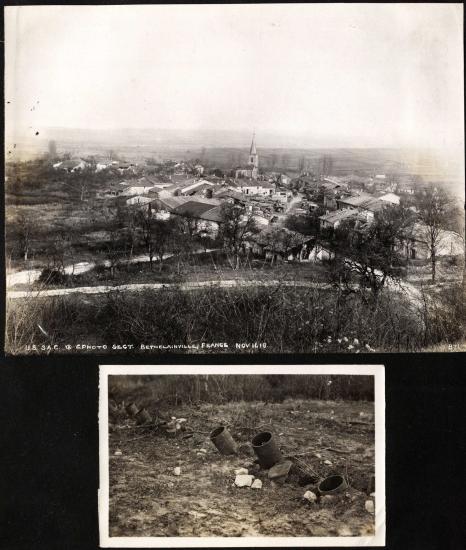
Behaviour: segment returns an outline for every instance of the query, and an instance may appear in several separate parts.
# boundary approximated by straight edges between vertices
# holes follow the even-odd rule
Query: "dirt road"
[[[32,284],[38,281],[38,280],[43,269],[30,269],[7,274],[6,281],[7,287],[11,287],[20,284]],[[93,269],[98,265],[101,265],[105,267],[110,267],[111,263],[109,261],[105,261],[98,264],[94,262],[81,262],[66,266],[64,271],[66,275],[77,275],[88,272]],[[122,260],[120,264],[124,265],[138,263],[149,262],[149,258],[147,254],[139,255],[127,260]],[[192,252],[195,254],[199,254],[217,251],[220,249],[203,249]],[[175,255],[171,253],[163,255],[163,259],[169,259]]]
[[[21,291],[8,291],[6,296],[10,299],[23,299],[33,297],[47,297],[68,295],[75,294],[104,294],[112,292],[135,292],[147,290],[183,290],[188,291],[205,288],[246,288],[256,286],[269,287],[278,286],[329,289],[332,285],[325,283],[315,283],[307,281],[281,281],[277,280],[257,281],[237,279],[229,280],[222,280],[219,279],[210,281],[200,281],[186,282],[177,284],[173,283],[142,283],[110,286],[112,285],[107,285],[67,288],[48,289]]]

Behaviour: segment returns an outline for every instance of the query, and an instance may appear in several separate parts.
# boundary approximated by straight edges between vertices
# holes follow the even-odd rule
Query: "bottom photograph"
[[[383,545],[385,541],[385,495],[384,366],[347,365],[337,366],[241,365],[227,366],[111,366],[100,367],[100,480],[99,505],[101,547],[294,546],[323,546]]]

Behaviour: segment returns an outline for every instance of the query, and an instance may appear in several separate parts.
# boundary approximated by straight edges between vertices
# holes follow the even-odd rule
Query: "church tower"
[[[249,164],[251,168],[252,174],[252,178],[257,180],[259,164],[259,159],[256,148],[255,141],[255,134],[254,132],[252,139],[249,156]]]

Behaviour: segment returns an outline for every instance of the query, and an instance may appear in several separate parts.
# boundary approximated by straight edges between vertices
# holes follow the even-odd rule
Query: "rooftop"
[[[358,216],[357,212],[353,210],[346,209],[344,210],[337,210],[321,216],[318,218],[321,220],[333,224],[337,222],[344,221],[342,220],[353,218]]]

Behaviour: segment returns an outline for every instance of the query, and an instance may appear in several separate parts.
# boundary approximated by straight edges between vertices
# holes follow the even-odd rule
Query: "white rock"
[[[314,492],[310,491],[306,491],[304,495],[303,496],[304,499],[309,501],[310,502],[316,502],[317,498],[317,496]]]
[[[319,459],[323,458],[321,457],[323,456],[319,453],[315,453],[315,457]]]
[[[181,423],[185,422],[188,420],[185,418],[180,418],[176,420],[178,421],[176,422]]]
[[[239,468],[234,471],[235,475],[248,475],[248,469],[244,468]]]
[[[115,451],[114,455],[117,456],[121,456],[122,454],[123,453],[119,450]]]
[[[207,453],[207,450],[204,448],[202,448],[198,451],[201,453]]]
[[[370,513],[370,514],[374,514],[375,510],[374,503],[372,500],[367,500],[365,503],[365,507],[366,511]]]
[[[173,416],[172,415],[171,420],[176,420],[176,418],[177,417]]]
[[[176,423],[176,427],[175,425],[176,430],[180,431],[179,430],[181,429],[181,425],[180,423]]]
[[[375,498],[376,494],[377,493],[373,492],[369,495],[374,498]]]
[[[179,467],[175,467],[173,471],[174,475],[176,476],[180,476],[181,474],[181,468]]]
[[[251,486],[252,489],[262,489],[262,481],[259,479],[255,479]]]
[[[241,475],[236,475],[235,482],[234,482],[237,487],[251,487],[252,484],[255,476],[243,474],[239,474]]]
[[[328,465],[332,465],[332,462],[330,460],[326,460],[325,459],[324,464]]]
[[[348,537],[353,536],[352,530],[345,526],[344,526],[339,529],[338,530],[338,535]]]

